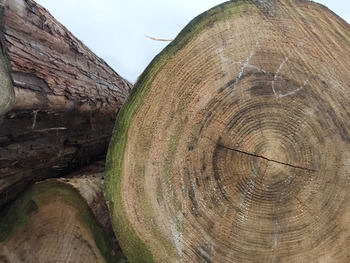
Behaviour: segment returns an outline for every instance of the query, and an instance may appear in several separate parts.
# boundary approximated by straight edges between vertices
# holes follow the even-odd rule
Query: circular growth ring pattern
[[[349,205],[350,195],[349,158],[349,76],[347,67],[350,51],[349,25],[320,5],[306,1],[257,1],[231,1],[210,10],[192,21],[177,38],[151,64],[137,82],[135,90],[120,114],[110,147],[108,161],[106,191],[115,231],[126,254],[136,262],[293,262],[322,261],[345,262],[350,255],[347,248],[350,243]]]

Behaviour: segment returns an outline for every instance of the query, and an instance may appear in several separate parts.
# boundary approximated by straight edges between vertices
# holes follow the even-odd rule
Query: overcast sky
[[[40,4],[50,11],[53,16],[73,33],[78,38],[82,41],[96,54],[105,60],[118,74],[132,82],[135,82],[137,78],[151,61],[169,42],[159,42],[148,39],[145,35],[151,36],[157,38],[163,38],[170,39],[174,38],[185,25],[192,19],[201,13],[212,7],[226,1],[214,0],[103,0],[35,0]],[[325,5],[348,22],[350,23],[350,0],[318,0],[317,2]]]

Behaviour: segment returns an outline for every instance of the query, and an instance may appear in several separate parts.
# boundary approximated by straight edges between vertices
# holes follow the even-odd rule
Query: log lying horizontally
[[[0,213],[0,262],[79,262],[83,263],[94,262],[127,262],[120,252],[114,249],[110,237],[92,215],[86,202],[74,187],[67,183],[59,182],[53,178],[47,181],[38,183],[30,187],[13,202],[5,207]]]
[[[103,229],[108,237],[112,241],[114,249],[121,254],[121,249],[116,239],[114,232],[112,228],[108,209],[105,200],[103,192],[104,171],[105,165],[105,160],[100,160],[69,175],[67,177],[55,179],[48,179],[51,180],[55,180],[59,182],[63,182],[72,186],[77,189],[80,194],[85,200],[89,208],[99,224]]]
[[[106,196],[112,215],[113,225],[125,254],[133,262],[348,262],[350,257],[350,155],[350,69],[350,26],[326,8],[311,1],[301,0],[238,0],[228,2],[210,10],[192,21],[168,47],[152,62],[135,85],[135,91],[122,108],[110,146],[107,163]]]
[[[0,0],[0,19],[1,30],[0,39],[2,51],[0,55],[0,116],[0,160],[0,205],[12,199],[30,183],[42,179],[59,175],[76,167],[87,164],[92,160],[105,154],[118,110],[126,99],[132,87],[130,83],[123,79],[56,20],[42,7],[31,0]]]

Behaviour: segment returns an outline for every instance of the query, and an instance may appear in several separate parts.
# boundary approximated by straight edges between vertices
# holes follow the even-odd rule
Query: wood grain
[[[110,237],[92,215],[88,205],[76,189],[67,183],[59,182],[53,179],[45,182],[41,182],[30,187],[14,202],[6,206],[0,213],[0,262],[107,262],[126,262],[123,256],[113,246]]]
[[[292,0],[253,0],[249,1],[231,1],[214,8],[194,19],[164,51],[156,57],[135,85],[135,91],[121,112],[110,147],[107,165],[106,195],[111,212],[114,227],[124,251],[133,262],[348,262],[350,255],[348,248],[350,244],[349,204],[350,198],[349,157],[350,76],[348,67],[350,59],[350,26],[323,6],[310,1]]]
[[[51,177],[59,176],[89,163],[105,155],[118,111],[133,86],[121,77],[62,25],[44,8],[32,0],[0,0],[0,41],[1,45],[0,72],[1,77],[0,88],[0,188],[0,205],[12,200],[31,183]]]

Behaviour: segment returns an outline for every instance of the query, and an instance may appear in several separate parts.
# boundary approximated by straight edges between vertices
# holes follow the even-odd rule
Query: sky
[[[164,39],[172,39],[195,17],[205,11],[225,1],[214,0],[104,0],[35,0],[46,8],[52,15],[97,55],[103,59],[120,75],[131,82],[134,83],[154,57],[169,43],[151,40],[145,36]],[[345,20],[350,24],[350,0],[316,0],[326,6]]]

